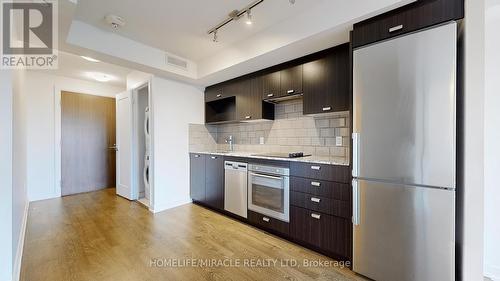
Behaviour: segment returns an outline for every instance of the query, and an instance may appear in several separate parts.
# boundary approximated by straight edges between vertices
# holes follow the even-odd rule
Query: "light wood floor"
[[[303,260],[333,261],[331,259],[246,225],[193,204],[189,204],[156,214],[152,214],[138,203],[128,201],[115,195],[115,189],[106,189],[101,191],[30,203],[28,222],[21,271],[21,280],[29,281],[46,280],[54,281],[85,280],[99,281],[104,280],[302,280],[363,280],[346,269],[341,269],[334,267],[302,267]],[[151,260],[156,258],[164,259],[218,259],[235,264],[238,260],[242,265],[231,267],[172,267],[165,266],[151,267]],[[253,267],[243,266],[245,259],[278,259],[277,265],[270,267],[261,266]],[[299,267],[280,266],[280,260],[297,260]]]

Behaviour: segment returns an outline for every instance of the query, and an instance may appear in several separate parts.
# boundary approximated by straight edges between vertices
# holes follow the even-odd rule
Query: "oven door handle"
[[[263,174],[251,173],[252,176],[267,178],[279,180],[282,180],[283,178],[279,176],[275,176],[265,175]]]

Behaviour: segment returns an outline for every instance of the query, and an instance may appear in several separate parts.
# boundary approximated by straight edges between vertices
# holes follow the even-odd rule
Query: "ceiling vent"
[[[166,57],[166,63],[169,65],[184,69],[185,70],[187,70],[188,66],[188,62],[186,60],[176,57],[171,56],[167,54]]]

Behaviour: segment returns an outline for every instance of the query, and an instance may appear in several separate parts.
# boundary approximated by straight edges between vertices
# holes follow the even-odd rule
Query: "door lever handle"
[[[112,146],[108,147],[108,149],[116,151],[118,151],[118,148],[116,144],[115,144]]]

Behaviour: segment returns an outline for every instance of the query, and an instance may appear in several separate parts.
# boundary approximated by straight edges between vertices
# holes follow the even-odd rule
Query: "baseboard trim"
[[[13,281],[17,281],[20,279],[20,275],[22,259],[26,231],[27,225],[27,221],[29,209],[29,202],[26,202],[24,210],[23,218],[21,228],[16,255],[13,271]]]
[[[485,266],[484,275],[490,279],[494,281],[500,281],[500,267],[489,264],[486,264]]]
[[[150,206],[150,211],[153,213],[157,213],[161,212],[174,208],[184,205],[192,203],[192,200],[190,199],[186,201],[184,201],[176,202],[168,206],[157,207],[155,206]],[[151,202],[150,205],[152,205]]]

